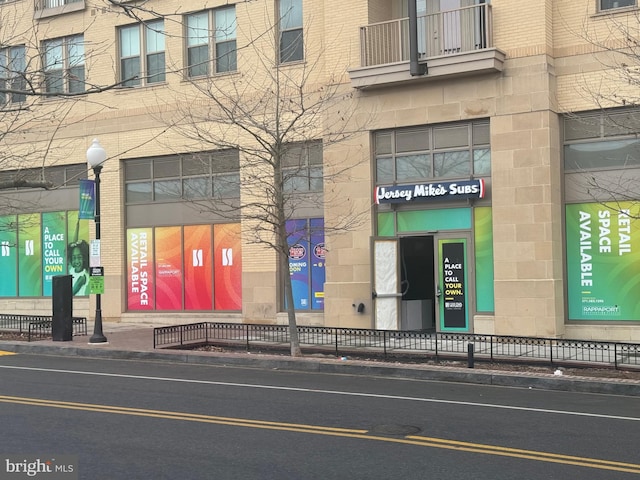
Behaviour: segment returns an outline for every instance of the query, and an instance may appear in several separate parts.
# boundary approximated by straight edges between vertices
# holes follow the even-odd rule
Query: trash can
[[[52,297],[53,307],[52,330],[52,337],[53,341],[72,341],[73,331],[72,296],[72,275],[52,276]]]

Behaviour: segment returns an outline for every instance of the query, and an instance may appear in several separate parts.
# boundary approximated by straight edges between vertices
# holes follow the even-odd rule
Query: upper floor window
[[[202,199],[210,198],[219,199],[235,199],[240,197],[239,151],[235,150],[226,150],[192,155],[159,157],[151,159],[138,159],[125,161],[126,202],[130,204]]]
[[[425,126],[378,132],[375,134],[376,184],[452,178],[468,178],[472,176],[488,176],[491,170],[489,124],[486,120],[468,123],[434,126]]]
[[[85,71],[84,40],[82,35],[78,35],[59,39],[44,41],[44,48],[45,91],[49,93],[77,93],[84,92],[85,88]]]
[[[304,59],[303,25],[302,4],[302,0],[279,0],[278,4],[279,10],[279,63],[285,63],[299,61]]]
[[[87,179],[87,164],[81,164],[61,165],[42,168],[28,168],[17,170],[4,170],[0,172],[0,183],[14,180],[43,181],[51,182],[54,188],[59,187],[77,186],[80,179]]]
[[[599,0],[599,10],[602,11],[626,7],[636,6],[637,0]]]
[[[566,171],[571,172],[633,168],[640,166],[640,141],[637,136],[640,131],[640,116],[633,110],[627,110],[623,109],[572,115],[565,118],[564,123],[564,165]]]
[[[218,9],[191,14],[186,17],[187,33],[187,73],[189,77],[209,75],[213,61],[213,70],[217,73],[231,72],[237,70],[236,35],[236,19],[235,6],[229,6]]]
[[[162,19],[119,28],[120,80],[124,86],[135,86],[165,81],[165,44],[164,21]]]
[[[26,56],[25,45],[20,46],[9,47],[0,49],[0,84],[3,88],[14,91],[11,93],[0,93],[0,103],[4,104],[8,102],[17,103],[26,101],[26,94],[24,93],[27,84],[25,75],[26,71]]]
[[[323,187],[323,150],[321,141],[313,141],[315,142],[295,143],[287,145],[282,161],[283,188],[287,192],[315,192],[322,191]]]

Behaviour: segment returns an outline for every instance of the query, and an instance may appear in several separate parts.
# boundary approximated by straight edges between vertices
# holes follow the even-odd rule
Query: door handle
[[[437,285],[436,288],[436,297],[438,298],[440,297],[442,293],[439,285]]]

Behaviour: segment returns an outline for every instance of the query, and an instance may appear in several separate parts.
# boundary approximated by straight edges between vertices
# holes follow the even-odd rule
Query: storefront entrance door
[[[473,280],[472,264],[468,250],[471,243],[470,236],[458,234],[452,237],[437,235],[436,247],[437,269],[436,288],[438,323],[439,331],[470,331],[470,311],[473,304],[470,294],[473,290],[470,285]]]

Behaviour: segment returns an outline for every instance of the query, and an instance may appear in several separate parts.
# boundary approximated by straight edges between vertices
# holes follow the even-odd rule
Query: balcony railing
[[[486,3],[440,12],[417,17],[417,21],[419,61],[430,58],[457,54],[492,48],[492,35],[491,4]],[[409,61],[409,18],[405,18],[368,25],[361,28],[361,66],[365,67]]]
[[[72,12],[85,9],[85,0],[35,0],[35,18],[38,19]]]

